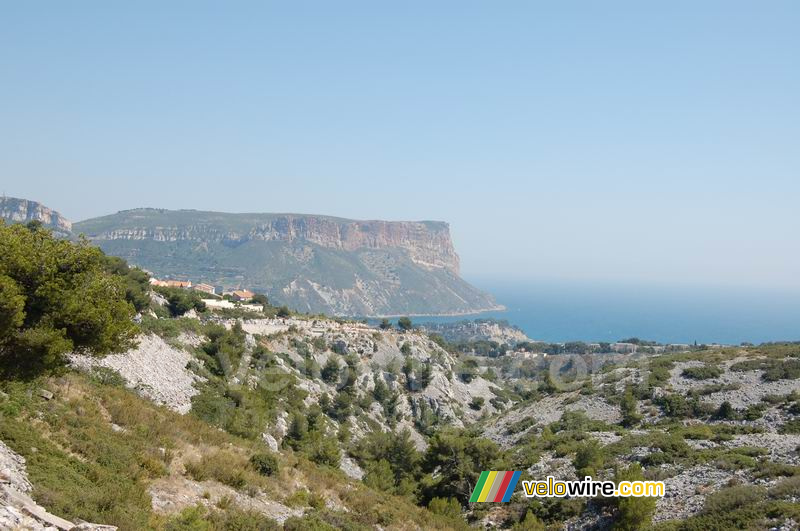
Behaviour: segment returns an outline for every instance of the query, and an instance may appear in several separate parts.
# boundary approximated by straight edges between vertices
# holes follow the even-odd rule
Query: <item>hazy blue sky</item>
[[[361,218],[449,220],[467,276],[762,286],[800,290],[800,3],[796,1],[501,1],[379,1],[195,2],[0,2],[0,186],[9,195],[38,199],[75,220],[139,206],[245,211],[291,211]]]

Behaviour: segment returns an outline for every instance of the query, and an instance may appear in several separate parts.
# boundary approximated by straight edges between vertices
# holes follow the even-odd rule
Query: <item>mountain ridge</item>
[[[224,290],[246,288],[267,294],[272,301],[305,312],[347,316],[374,317],[409,315],[466,315],[501,309],[492,296],[472,286],[459,276],[460,260],[452,242],[449,224],[442,221],[404,221],[360,220],[322,215],[282,213],[229,213],[187,209],[135,208],[70,224],[68,235],[82,234],[108,254],[120,257],[160,277],[208,283]],[[8,211],[17,218],[22,221],[21,214]]]

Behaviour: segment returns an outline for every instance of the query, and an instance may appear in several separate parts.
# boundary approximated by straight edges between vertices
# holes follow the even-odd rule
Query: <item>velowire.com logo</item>
[[[618,483],[608,480],[602,481],[594,480],[589,476],[577,481],[556,480],[553,476],[548,476],[546,481],[525,480],[522,482],[524,489],[524,495],[529,498],[538,497],[595,497],[599,496],[610,497],[663,497],[665,493],[665,484],[660,481],[622,481]],[[520,471],[483,471],[470,498],[469,502],[509,502],[521,475]]]
[[[519,471],[483,471],[470,498],[469,502],[509,502],[521,474]]]

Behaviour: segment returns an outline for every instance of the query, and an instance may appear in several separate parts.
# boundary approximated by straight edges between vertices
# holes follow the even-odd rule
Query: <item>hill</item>
[[[301,311],[339,315],[373,316],[472,313],[498,307],[492,297],[475,288],[459,277],[459,259],[453,247],[447,223],[431,221],[411,222],[363,221],[321,216],[289,214],[234,214],[188,210],[136,209],[75,223],[74,234],[82,233],[109,254],[121,257],[159,276],[205,282],[227,289],[242,287],[266,293],[272,300]]]
[[[32,221],[38,221],[45,227],[51,230],[59,236],[67,236],[71,233],[72,227],[72,223],[66,219],[59,213],[35,201],[31,201],[24,199],[2,196],[0,199],[0,219],[15,223],[26,223]]]

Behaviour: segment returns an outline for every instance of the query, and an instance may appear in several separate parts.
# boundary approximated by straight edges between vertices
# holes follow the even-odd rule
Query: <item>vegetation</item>
[[[619,392],[624,371],[615,371],[566,392],[539,365],[524,366],[510,380],[505,345],[485,345],[498,356],[477,356],[483,345],[466,352],[432,336],[426,363],[414,361],[426,347],[418,335],[399,342],[404,362],[363,374],[370,348],[348,340],[304,336],[298,327],[266,337],[245,335],[241,323],[203,314],[199,320],[177,317],[184,308],[196,308],[183,289],[172,298],[165,290],[170,317],[141,316],[141,329],[173,341],[186,331],[199,336],[189,368],[200,377],[190,414],[181,416],[141,399],[125,388],[120,374],[98,367],[86,374],[47,375],[60,364],[45,364],[24,376],[8,372],[7,346],[26,334],[25,327],[49,326],[64,314],[80,323],[91,323],[92,310],[79,295],[94,282],[114,287],[115,306],[124,309],[117,322],[104,322],[80,337],[81,327],[63,332],[74,348],[99,355],[109,351],[104,326],[120,326],[119,338],[130,343],[137,328],[130,323],[137,309],[149,307],[146,275],[79,243],[58,242],[38,228],[18,227],[7,237],[35,243],[33,251],[46,254],[40,270],[24,261],[31,250],[12,252],[19,243],[0,249],[0,352],[4,371],[0,386],[0,439],[26,458],[35,498],[56,514],[118,525],[122,529],[272,529],[280,526],[264,515],[236,506],[239,496],[264,497],[304,510],[304,516],[287,519],[284,529],[440,528],[460,530],[489,516],[502,518],[503,528],[524,529],[558,528],[588,507],[612,518],[616,529],[648,528],[656,506],[653,498],[524,500],[497,508],[467,502],[483,470],[525,470],[547,455],[571,461],[578,474],[618,481],[659,477],[702,464],[764,482],[772,488],[733,485],[708,495],[702,512],[684,521],[661,524],[667,529],[764,528],[800,518],[795,501],[800,492],[800,467],[772,461],[770,448],[720,444],[764,429],[752,421],[769,408],[785,416],[776,428],[782,433],[800,433],[800,394],[769,396],[738,411],[728,401],[714,408],[708,395],[737,389],[733,384],[699,382],[691,392],[673,392],[668,379],[677,362],[698,361],[703,365],[682,372],[689,379],[705,380],[719,376],[725,356],[742,356],[742,351],[708,349],[632,360],[628,367],[648,369],[642,382],[629,383]],[[582,410],[566,411],[548,425],[523,415],[500,432],[516,443],[509,451],[482,436],[486,424],[494,422],[481,395],[451,406],[456,418],[482,417],[474,426],[457,429],[423,390],[443,367],[448,380],[461,387],[482,375],[496,383],[490,403],[496,409],[527,407],[544,398],[562,407],[585,400],[605,400],[622,413],[619,425],[593,419]],[[798,345],[747,347],[746,359],[731,370],[761,370],[764,378],[792,379]],[[217,490],[199,504],[168,516],[153,514],[150,490],[187,481],[201,481]],[[269,450],[264,433],[286,418],[288,428],[278,451]],[[338,468],[349,455],[365,470],[363,481],[348,480]],[[576,342],[558,348],[588,352],[596,347]],[[19,270],[37,280],[38,289],[30,289]],[[594,432],[614,433],[614,443],[602,444],[605,438]],[[525,387],[531,377],[543,378],[544,385]],[[39,300],[55,301],[54,309],[40,309]],[[55,394],[50,401],[39,396],[42,387]],[[634,448],[648,450],[631,463]],[[331,384],[309,386],[306,377]],[[240,381],[239,369],[250,369],[248,378]],[[47,252],[57,257],[59,267],[48,261]],[[428,444],[424,451],[417,450],[420,437]],[[413,424],[419,433],[396,427]],[[465,416],[462,407],[482,412]],[[564,363],[564,376],[575,368]],[[322,368],[314,360],[328,357]]]
[[[698,367],[690,367],[683,369],[682,374],[684,377],[697,380],[703,380],[717,378],[722,374],[722,370],[718,367],[710,365],[706,365]]]
[[[205,304],[200,297],[200,295],[197,291],[175,287],[155,287],[156,292],[165,298],[167,302],[166,306],[172,317],[178,317],[182,316],[191,310],[195,310],[201,312],[206,310]]]
[[[5,225],[0,222],[0,366],[1,376],[31,378],[41,373],[56,370],[65,364],[64,354],[75,351],[95,355],[122,351],[132,346],[137,330],[132,320],[135,308],[127,299],[131,278],[109,271],[109,262],[101,251],[88,245],[86,241],[72,242],[56,238],[48,231],[36,225]]]
[[[615,499],[617,510],[614,523],[614,529],[623,530],[637,530],[646,528],[649,524],[656,509],[656,498],[652,497],[620,497]],[[618,469],[615,474],[615,480],[618,484],[621,481],[640,481],[645,479],[640,465],[635,463],[624,469]]]

